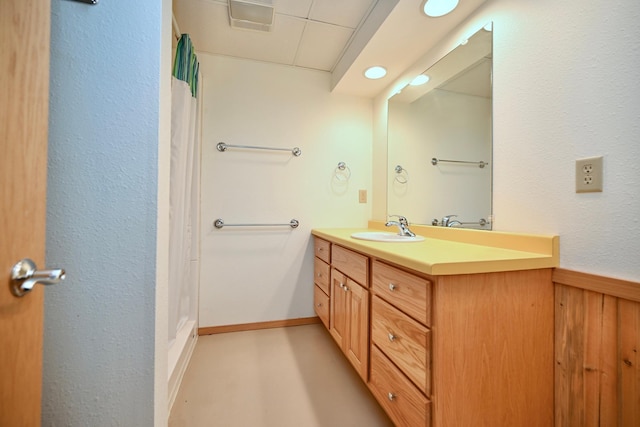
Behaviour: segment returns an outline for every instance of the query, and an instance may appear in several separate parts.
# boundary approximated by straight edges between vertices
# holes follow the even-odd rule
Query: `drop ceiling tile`
[[[189,34],[195,46],[196,50],[215,53],[215,39],[211,36],[210,32],[213,27],[222,25],[229,26],[228,19],[227,5],[204,0],[198,0],[192,1],[181,0],[174,1],[173,8],[174,14],[179,25],[181,32]]]
[[[273,4],[275,7],[275,12],[278,13],[297,17],[306,18],[309,16],[312,0],[274,0]]]
[[[283,15],[276,15],[272,32],[264,32],[236,29],[232,29],[229,24],[228,11],[226,4],[217,3],[199,0],[200,1],[181,1],[174,8],[174,12],[179,23],[181,31],[190,34],[197,51],[265,61],[292,65],[305,24],[303,20]]]
[[[295,65],[310,68],[327,71],[331,71],[339,58],[345,46],[353,33],[353,29],[311,21],[307,23],[295,61]]]
[[[310,19],[323,22],[330,23],[355,29],[369,9],[376,0],[314,0],[311,8]]]

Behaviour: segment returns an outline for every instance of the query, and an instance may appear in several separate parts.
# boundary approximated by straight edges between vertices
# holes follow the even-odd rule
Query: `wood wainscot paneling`
[[[555,427],[579,426],[636,427],[640,425],[640,283],[619,280],[561,269],[555,269],[553,276],[555,288]]]

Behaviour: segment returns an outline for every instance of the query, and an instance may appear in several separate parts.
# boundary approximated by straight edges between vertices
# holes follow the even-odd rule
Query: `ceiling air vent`
[[[268,32],[272,29],[274,18],[274,7],[271,0],[229,0],[229,12],[230,24],[232,28]]]

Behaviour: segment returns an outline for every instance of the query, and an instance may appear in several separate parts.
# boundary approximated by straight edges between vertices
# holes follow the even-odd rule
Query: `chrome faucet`
[[[452,227],[463,224],[460,221],[451,219],[454,217],[457,217],[457,215],[446,215],[448,216],[443,217],[442,224],[442,226],[447,227]]]
[[[388,227],[394,225],[398,227],[398,235],[402,236],[415,237],[416,235],[409,228],[409,224],[406,218],[402,216],[396,215],[389,215],[398,218],[398,221],[389,221],[384,224]]]

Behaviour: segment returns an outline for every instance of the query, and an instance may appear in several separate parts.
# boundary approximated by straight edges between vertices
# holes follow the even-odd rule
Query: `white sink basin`
[[[412,237],[408,236],[401,236],[396,233],[388,232],[372,231],[370,232],[362,232],[354,233],[350,236],[356,239],[373,241],[384,242],[414,242],[425,241],[424,237],[420,236],[416,236]]]

